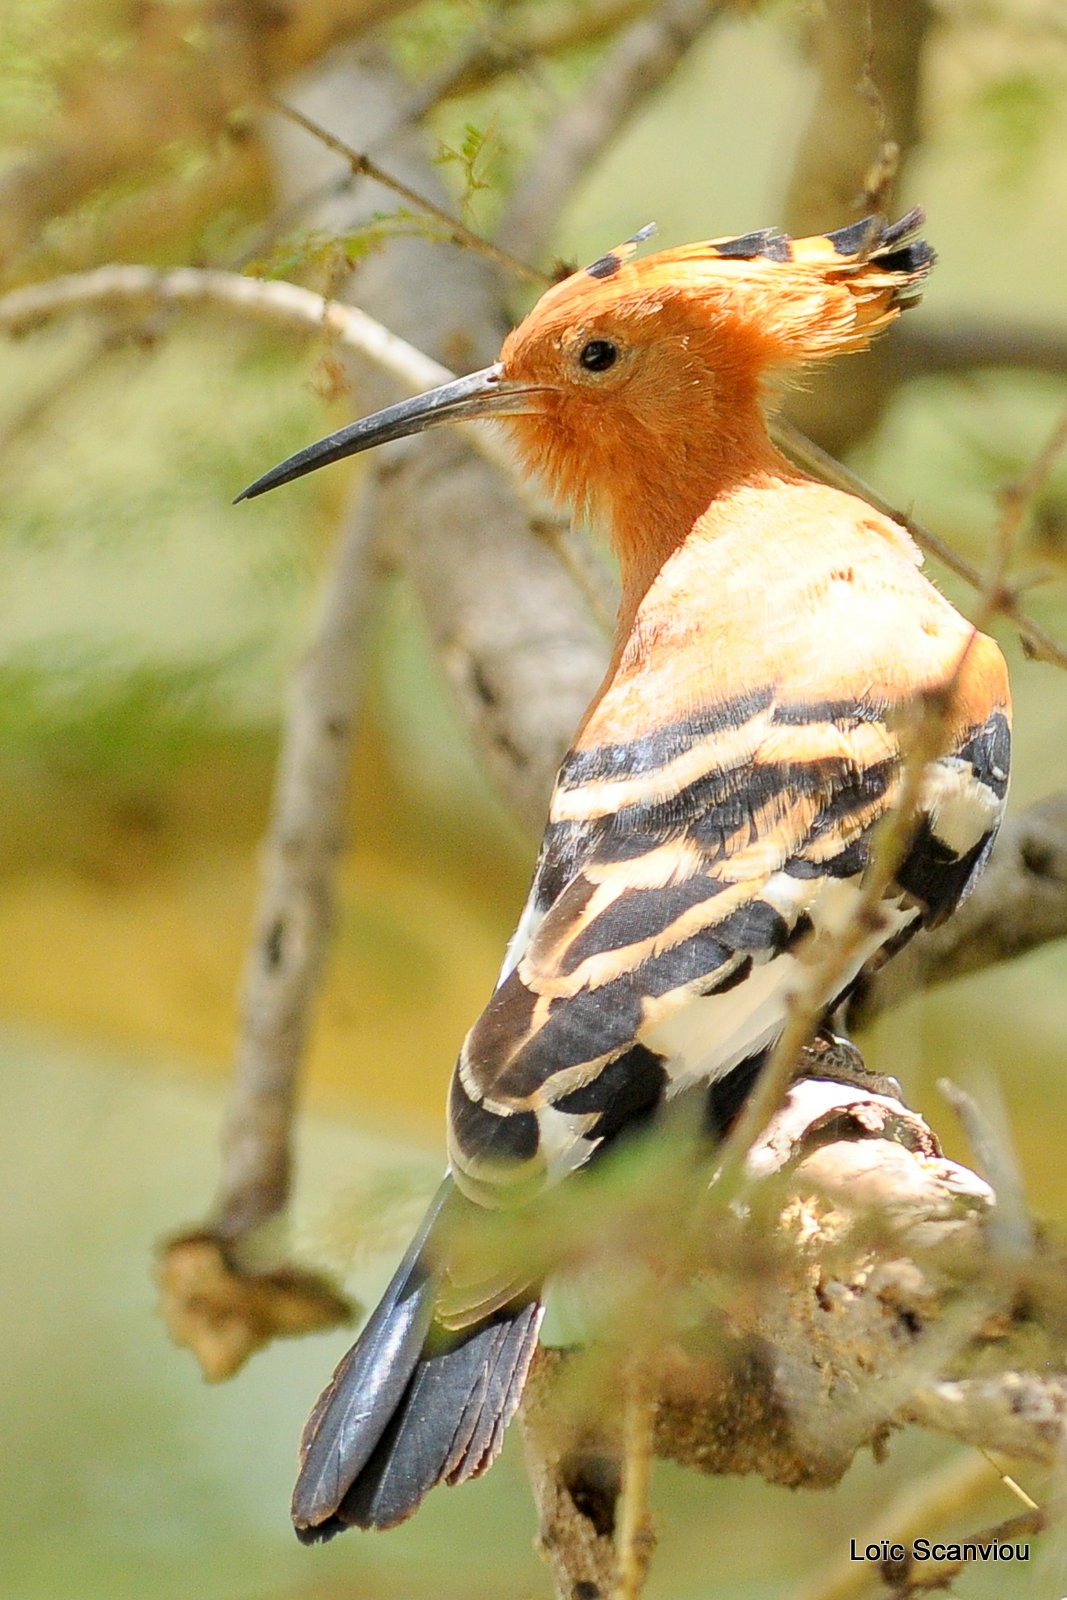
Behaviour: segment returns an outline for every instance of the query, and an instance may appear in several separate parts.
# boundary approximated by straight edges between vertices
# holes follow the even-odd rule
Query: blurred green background
[[[4,1490],[0,1507],[0,1592],[13,1600],[485,1596],[546,1595],[516,1438],[487,1480],[431,1498],[413,1523],[386,1537],[351,1537],[309,1554],[292,1541],[286,1513],[297,1438],[308,1405],[348,1340],[345,1332],[271,1347],[228,1385],[208,1389],[156,1319],[149,1264],[156,1239],[199,1215],[209,1200],[284,682],[298,655],[345,488],[329,473],[238,514],[228,502],[249,477],[348,414],[323,400],[316,352],[225,321],[181,317],[148,346],[101,351],[99,327],[73,323],[4,347],[0,411],[0,1113]],[[443,1095],[457,1043],[491,987],[534,853],[490,790],[453,716],[411,592],[392,578],[378,608],[352,798],[341,916],[312,1040],[301,1130],[294,1247],[369,1298],[382,1283],[441,1161]],[[942,36],[924,64],[924,137],[902,200],[923,202],[941,261],[919,318],[1024,319],[1063,339],[1067,296],[1067,28],[1056,5],[964,5],[938,7]],[[558,227],[560,253],[590,259],[652,217],[665,243],[774,224],[813,84],[799,36],[820,12],[784,4],[730,17],[711,33],[589,174]],[[1035,1211],[1062,1220],[1067,1210],[1063,1139],[1067,1029],[1064,950],[1057,947],[937,993],[882,1021],[869,1044],[872,1065],[897,1072],[957,1155],[968,1156],[934,1082],[996,1076]],[[867,1528],[895,1488],[953,1453],[936,1440],[896,1440],[885,1465],[861,1462],[838,1492],[814,1496],[660,1470],[653,1491],[662,1537],[649,1595],[680,1600],[784,1596]],[[996,489],[1034,458],[1065,402],[1063,375],[990,371],[906,383],[852,464],[981,564],[991,551]],[[87,0],[6,0],[0,22],[0,159],[11,163],[46,130],[87,59],[121,60],[132,12]],[[1017,694],[1016,808],[1067,784],[1067,683],[1001,631]],[[1027,529],[1019,567],[1051,576],[1026,604],[1067,637],[1067,470],[1060,466]],[[504,85],[439,110],[433,136],[456,146],[467,123],[490,130],[489,176],[503,182],[532,142],[529,117]],[[137,189],[112,189],[40,237],[23,276],[87,263]],[[248,155],[212,219],[189,222],[188,257],[207,260],[266,215],[269,185]],[[484,5],[423,6],[390,24],[390,44],[413,69],[486,18]],[[1025,1570],[972,1572],[958,1586],[965,1597],[1067,1593],[1067,1546],[1050,1534]],[[190,144],[165,155],[172,192],[197,183],[207,156]],[[555,93],[575,92],[597,63],[593,48],[551,65]],[[989,1503],[967,1514],[972,1527],[1013,1513],[991,1467]],[[965,608],[974,598],[935,567],[934,575]],[[472,198],[474,221],[493,215],[493,192]],[[393,1196],[378,1224],[367,1222],[376,1194]]]

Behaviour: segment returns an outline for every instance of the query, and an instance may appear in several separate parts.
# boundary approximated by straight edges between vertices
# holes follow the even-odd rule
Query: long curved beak
[[[299,451],[254,481],[236,499],[234,503],[255,497],[335,461],[447,422],[521,413],[537,409],[542,390],[508,382],[499,363],[382,410],[344,428]]]

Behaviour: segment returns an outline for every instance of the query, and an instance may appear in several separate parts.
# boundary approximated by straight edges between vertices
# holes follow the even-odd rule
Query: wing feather
[[[943,918],[960,899],[987,854],[1003,808],[1009,758],[1008,699],[1003,661],[993,642],[975,637],[915,569],[910,556],[866,528],[856,551],[876,551],[863,570],[835,524],[833,555],[804,591],[772,571],[755,599],[736,586],[737,556],[722,556],[724,599],[714,638],[703,632],[682,571],[663,587],[657,629],[674,628],[671,646],[650,664],[635,630],[559,774],[528,906],[501,982],[464,1044],[456,1074],[450,1143],[457,1180],[474,1197],[493,1204],[492,1189],[577,1167],[667,1095],[696,1080],[713,1084],[774,1044],[801,976],[802,943],[840,925],[855,900],[875,829],[900,788],[901,753],[894,712],[925,684],[953,680],[948,752],[925,775],[921,826],[877,927],[843,978],[843,991],[883,946],[897,947],[916,926]],[[744,686],[732,695],[715,694],[716,671]]]

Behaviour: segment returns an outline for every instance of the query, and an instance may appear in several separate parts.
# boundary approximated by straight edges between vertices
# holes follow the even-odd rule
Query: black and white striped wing
[[[720,1081],[774,1043],[799,977],[802,942],[838,927],[853,906],[875,826],[891,803],[899,775],[899,747],[881,705],[861,700],[810,705],[785,704],[769,689],[716,707],[628,744],[577,749],[561,768],[531,896],[497,991],[466,1040],[452,1083],[449,1145],[458,1182],[482,1203],[501,1203],[512,1185],[570,1170],[683,1086]],[[998,709],[927,774],[922,825],[883,918],[848,972],[845,988],[883,945],[900,943],[912,926],[944,916],[957,903],[992,842],[1006,793],[1009,744],[1007,716]]]

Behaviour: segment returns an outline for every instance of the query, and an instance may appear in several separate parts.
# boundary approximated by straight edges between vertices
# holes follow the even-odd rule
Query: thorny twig
[[[927,766],[942,752],[951,694],[977,630],[970,635],[955,669],[945,684],[918,697],[916,713],[904,741],[904,760],[894,804],[878,829],[859,895],[847,922],[810,961],[802,988],[793,996],[783,1031],[723,1147],[713,1194],[728,1200],[742,1174],[747,1153],[780,1102],[799,1057],[840,988],[849,969],[882,921],[882,904],[905,857],[914,834]]]
[[[989,865],[964,905],[940,928],[919,933],[904,954],[864,981],[849,1002],[849,1023],[862,1028],[883,1010],[894,1008],[913,993],[1019,957],[1030,950],[1067,936],[1067,795],[1060,793],[1008,817],[998,837]]]
[[[756,1142],[754,1167],[764,1179],[744,1210],[721,1213],[690,1254],[688,1297],[673,1302],[674,1234],[663,1230],[665,1168],[630,1178],[625,1225],[600,1231],[600,1246],[585,1236],[587,1216],[575,1220],[582,1269],[625,1280],[635,1249],[655,1252],[655,1347],[644,1375],[656,1402],[656,1453],[712,1474],[752,1472],[792,1487],[824,1488],[838,1482],[863,1446],[884,1444],[889,1431],[913,1422],[967,1443],[1046,1463],[1057,1461],[1064,1443],[1063,1328],[1039,1309],[1057,1291],[1060,1259],[1002,1259],[994,1196],[978,1178],[941,1157],[932,1133],[915,1113],[866,1089],[801,1079]],[[549,1352],[536,1365],[527,1431],[545,1546],[563,1599],[588,1580],[602,1596],[611,1593],[610,1509],[611,1477],[594,1463],[618,1458],[618,1418],[599,1387],[583,1406],[590,1352]],[[973,1497],[985,1463],[935,1485],[933,1502],[917,1493],[877,1535],[896,1534],[901,1517],[913,1535],[930,1535]],[[647,1292],[636,1312],[638,1342],[651,1323]],[[627,1307],[615,1300],[605,1338],[616,1337]],[[845,1600],[832,1573],[813,1593]],[[932,1379],[945,1370],[986,1376]],[[669,1207],[673,1216],[683,1203],[680,1190]],[[582,1459],[595,1464],[591,1478],[580,1469]],[[555,1433],[544,1421],[555,1409]]]
[[[221,270],[112,265],[23,287],[0,297],[0,327],[16,337],[79,309],[190,304],[221,307],[291,330],[316,329],[387,370],[414,393],[450,379],[454,374],[356,308],[321,296],[314,291],[279,280],[257,280]],[[863,499],[905,527],[922,547],[980,592],[987,586],[981,572],[926,526],[897,507],[781,417],[773,419],[770,427],[777,443],[799,464],[825,481]],[[1019,607],[1015,591],[1002,587],[994,609],[1013,623],[1036,657],[1067,669],[1067,648]],[[479,452],[514,476],[514,460],[494,432],[474,424],[460,424]],[[515,480],[531,507],[534,523],[558,550],[559,521],[534,488],[520,478]],[[573,572],[596,614],[604,619],[604,601],[586,573]],[[1049,443],[1049,467],[1064,445],[1062,421]],[[563,546],[563,560],[573,561]]]
[[[1018,485],[1002,494],[994,554],[978,619],[946,683],[918,698],[918,718],[905,742],[904,764],[894,805],[877,836],[858,901],[846,925],[809,967],[805,984],[794,998],[784,1032],[724,1146],[709,1200],[719,1206],[732,1200],[752,1149],[782,1101],[789,1080],[828,1003],[877,924],[879,906],[892,883],[913,835],[927,767],[942,751],[952,692],[980,629],[998,611],[1027,507],[1045,482],[1059,453],[1067,444],[1067,420],[1065,416]],[[848,1432],[864,1412],[872,1423],[891,1415],[913,1394],[919,1400],[923,1387],[961,1351],[985,1316],[1009,1304],[1032,1251],[1031,1233],[1012,1164],[1002,1156],[969,1097],[956,1093],[955,1102],[996,1171],[1004,1209],[988,1232],[988,1247],[998,1258],[998,1270],[970,1288],[920,1336],[909,1358],[867,1394],[861,1391],[838,1407],[838,1421]],[[926,1575],[914,1581],[909,1568],[900,1577],[902,1594],[929,1585]],[[1044,1526],[1044,1513],[1032,1512],[1027,1525]],[[707,1219],[700,1216],[703,1234]]]
[[[357,151],[299,110],[271,94],[267,103],[275,110],[297,124],[348,162],[354,175],[367,177],[395,193],[409,204],[438,221],[454,241],[485,256],[497,265],[526,280],[545,285],[549,280],[548,275],[519,258],[515,253],[493,244],[437,203],[386,171],[368,155]]]
[[[292,1159],[291,1132],[297,1078],[334,914],[335,863],[346,842],[344,814],[373,586],[373,514],[365,503],[351,522],[323,588],[317,625],[291,688],[268,833],[264,842],[256,925],[247,961],[234,1076],[223,1138],[218,1192],[210,1225],[167,1241],[159,1265],[163,1314],[176,1341],[191,1348],[209,1377],[229,1377],[258,1345],[281,1332],[303,1332],[345,1319],[352,1311],[326,1281],[311,1274],[263,1273],[260,1262],[272,1253],[260,1235],[288,1205]],[[284,1309],[286,1321],[271,1320],[276,1308]],[[248,1315],[249,1297],[255,1295],[255,1317]],[[205,1292],[205,1273],[211,1278],[211,1296]]]
[[[865,175],[889,142],[896,147],[898,160],[906,158],[919,139],[921,76],[918,68],[935,15],[928,0],[872,0],[860,5],[851,0],[832,0],[809,23],[809,46],[817,83],[808,118],[798,138],[786,195],[783,221],[789,232],[802,236],[826,227],[830,218],[859,215],[872,208],[870,190],[879,186],[864,183]]]

